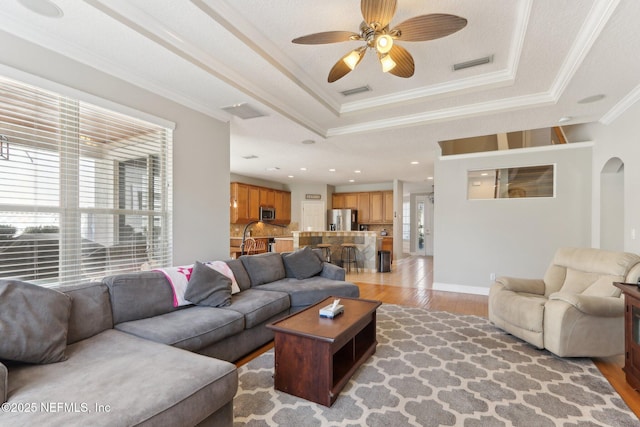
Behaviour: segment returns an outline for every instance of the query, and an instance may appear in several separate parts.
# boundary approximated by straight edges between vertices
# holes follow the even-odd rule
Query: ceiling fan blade
[[[348,53],[341,58],[336,63],[332,68],[329,73],[328,78],[328,82],[332,83],[338,80],[343,77],[354,69],[360,62],[364,56],[366,52],[366,46],[363,46]],[[359,55],[354,63],[353,67],[350,67],[345,60],[345,59],[351,55]]]
[[[396,44],[394,44],[392,48],[388,54],[391,58],[396,64],[394,68],[388,71],[390,73],[396,76],[406,78],[413,76],[415,68],[414,60],[411,54],[407,50]]]
[[[393,29],[393,31],[399,31],[398,40],[407,41],[424,41],[431,40],[447,36],[460,30],[467,25],[467,19],[458,16],[447,14],[428,14],[414,17],[402,22]]]
[[[342,42],[361,39],[360,35],[356,33],[348,31],[329,31],[327,32],[323,32],[311,34],[299,37],[292,40],[293,43],[302,44],[324,44]]]
[[[386,27],[390,22],[396,12],[397,0],[361,0],[361,10],[365,23],[371,26],[371,24],[377,23],[379,29]]]

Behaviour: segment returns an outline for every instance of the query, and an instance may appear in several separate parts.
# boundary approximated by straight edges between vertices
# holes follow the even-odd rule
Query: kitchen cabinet
[[[358,223],[366,224],[370,222],[370,194],[367,192],[357,193],[357,207]]]
[[[275,202],[274,206],[276,211],[276,219],[273,223],[282,224],[289,224],[291,221],[291,193],[282,191],[275,191],[274,198]]]
[[[384,214],[383,207],[384,200],[382,192],[370,192],[370,223],[382,223]]]
[[[375,191],[373,192],[339,193],[334,193],[332,199],[332,205],[334,209],[356,209],[358,212],[358,223],[363,224],[392,224],[394,218],[393,191]]]
[[[383,193],[383,223],[393,223],[394,215],[393,192],[388,191]]]
[[[345,199],[344,194],[340,193],[341,194],[335,194],[335,192],[332,196],[332,208],[335,209],[341,209],[345,208]]]
[[[230,193],[231,197],[230,204],[230,217],[231,223],[247,223],[254,220],[258,220],[259,210],[259,190],[246,184],[238,183],[231,183]]]
[[[230,183],[230,222],[234,224],[245,224],[250,222],[259,220],[259,214],[260,206],[271,207],[276,209],[276,221],[273,223],[282,224],[289,224],[291,220],[291,192],[266,188],[237,182]]]

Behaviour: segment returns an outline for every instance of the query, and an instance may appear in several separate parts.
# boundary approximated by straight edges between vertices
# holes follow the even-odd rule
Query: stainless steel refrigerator
[[[357,231],[357,211],[352,209],[333,209],[329,211],[328,223],[329,221],[329,230],[336,231]]]

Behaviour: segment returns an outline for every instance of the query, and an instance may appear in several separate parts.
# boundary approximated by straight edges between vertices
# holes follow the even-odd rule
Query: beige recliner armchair
[[[606,357],[624,353],[624,300],[619,289],[613,286],[612,282],[627,282],[636,283],[640,274],[640,257],[634,254],[587,248],[559,248],[543,279],[527,279],[507,277],[499,277],[489,290],[489,319],[497,326],[539,348],[544,348],[561,357]]]

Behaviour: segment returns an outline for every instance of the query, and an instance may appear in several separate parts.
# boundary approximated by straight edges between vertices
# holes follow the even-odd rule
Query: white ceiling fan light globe
[[[393,39],[390,35],[386,34],[381,34],[376,37],[375,46],[377,51],[381,54],[385,54],[389,52],[393,46]]]
[[[353,50],[355,51],[350,52],[343,60],[346,65],[352,70],[354,69],[360,60],[360,54],[357,50]]]
[[[396,67],[396,62],[392,59],[390,55],[386,54],[385,55],[381,55],[379,59],[382,66],[382,71],[386,73],[390,71]]]

